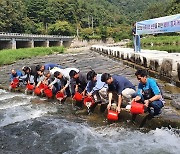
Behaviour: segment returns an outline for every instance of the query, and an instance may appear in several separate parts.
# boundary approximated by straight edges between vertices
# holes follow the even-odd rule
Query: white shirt
[[[50,74],[53,74],[57,71],[61,73],[66,80],[67,78],[67,84],[65,85],[66,87],[69,86],[70,82],[70,78],[69,74],[71,70],[73,70],[77,72],[78,74],[79,70],[80,69],[74,68],[67,68],[63,69],[56,67],[54,67],[54,68],[50,70]],[[53,81],[53,84],[57,83]],[[55,81],[57,81],[56,79]],[[52,83],[51,84],[52,86]]]

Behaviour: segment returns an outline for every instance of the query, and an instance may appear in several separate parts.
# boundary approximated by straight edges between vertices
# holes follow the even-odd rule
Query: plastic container
[[[29,90],[33,90],[34,89],[34,85],[28,84],[27,84],[26,88]]]
[[[60,92],[57,92],[56,97],[56,99],[60,100],[64,99],[65,96],[64,93]]]
[[[144,112],[144,104],[139,103],[135,102],[133,102],[132,101],[131,106],[130,112],[133,114],[143,114]]]
[[[73,98],[74,100],[78,101],[82,101],[83,96],[81,96],[83,95],[78,92],[76,92]]]
[[[38,87],[36,87],[34,91],[34,92],[36,95],[40,95],[41,93],[41,89]]]
[[[113,110],[108,110],[107,119],[113,121],[117,121],[118,119],[118,112],[117,112]]]
[[[43,88],[44,90],[49,88],[47,84],[46,86],[45,83]]]
[[[51,98],[53,95],[52,90],[48,88],[44,90],[44,92],[46,96],[46,97]]]
[[[93,98],[91,97],[85,97],[84,100],[84,105],[88,107],[90,107],[94,105],[95,103]]]
[[[14,78],[12,83],[11,84],[11,88],[15,88],[18,87],[19,81],[19,79],[15,78]]]
[[[41,83],[38,88],[40,89],[44,89],[44,86],[46,86],[42,83]]]

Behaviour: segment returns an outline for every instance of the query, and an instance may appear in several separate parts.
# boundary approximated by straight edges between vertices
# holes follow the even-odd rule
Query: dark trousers
[[[61,89],[61,84],[57,82],[58,83],[55,83],[52,90],[54,95]]]
[[[157,115],[161,113],[161,109],[164,105],[162,101],[161,100],[157,100],[155,101],[154,101],[150,103],[149,104],[147,108],[147,110],[149,113],[150,114],[153,116]],[[137,102],[140,103],[144,103],[144,99],[145,100],[143,96],[142,96],[140,101]],[[134,97],[136,97],[135,94]]]
[[[149,104],[148,108],[147,108],[149,113],[154,116],[160,114],[161,112],[161,108],[164,106],[162,101],[158,100],[156,101],[154,101],[150,103]],[[151,110],[151,106],[152,108],[155,110]]]

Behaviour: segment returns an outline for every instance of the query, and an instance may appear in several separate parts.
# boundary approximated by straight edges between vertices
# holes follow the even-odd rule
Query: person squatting
[[[10,79],[10,84],[9,89],[11,90],[18,87],[25,86],[25,93],[32,91],[34,95],[39,95],[46,96],[49,98],[53,98],[53,96],[58,96],[62,95],[64,100],[69,97],[77,101],[75,105],[79,108],[83,108],[84,105],[87,106],[90,112],[93,112],[96,106],[100,105],[100,109],[103,113],[105,109],[109,110],[111,109],[120,114],[122,108],[124,108],[130,104],[134,101],[138,103],[144,104],[145,109],[151,116],[155,116],[161,114],[161,110],[164,105],[164,101],[160,87],[154,79],[148,77],[146,70],[138,70],[135,74],[139,83],[136,91],[135,85],[124,76],[114,74],[113,76],[108,73],[98,74],[94,70],[90,70],[87,74],[82,73],[79,69],[75,68],[64,68],[58,64],[50,63],[45,63],[47,64],[32,66],[23,66],[22,71],[13,69],[11,70]],[[83,104],[83,100],[90,98],[87,102]],[[89,101],[94,102],[88,106]],[[102,106],[106,108],[101,108]]]

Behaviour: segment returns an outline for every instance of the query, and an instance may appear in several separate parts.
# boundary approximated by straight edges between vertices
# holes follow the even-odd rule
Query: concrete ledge
[[[105,55],[126,61],[126,63],[130,62],[130,65],[133,66],[138,65],[141,67],[143,67],[149,71],[153,71],[160,77],[166,79],[168,78],[169,80],[168,82],[174,83],[176,86],[180,86],[180,53],[168,53],[167,51],[147,50],[142,50],[141,53],[135,53],[133,49],[131,48],[112,47],[96,45],[91,46],[91,50],[95,51],[101,54],[105,54]]]

